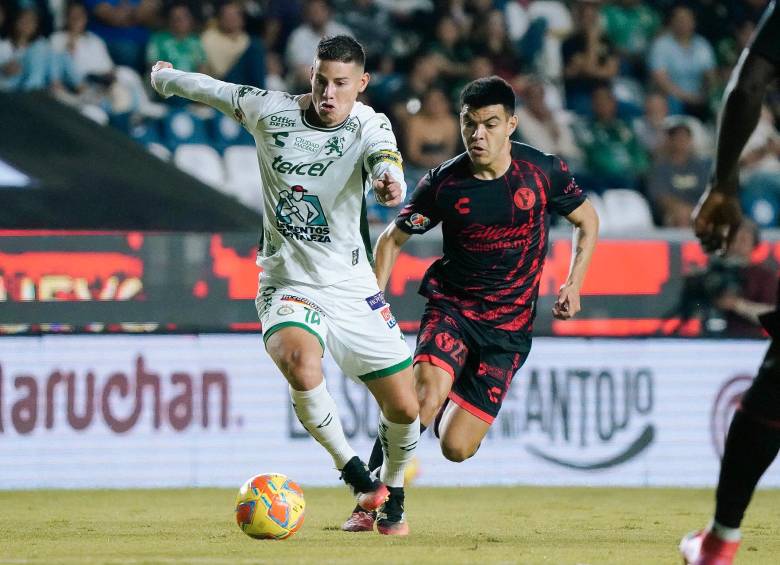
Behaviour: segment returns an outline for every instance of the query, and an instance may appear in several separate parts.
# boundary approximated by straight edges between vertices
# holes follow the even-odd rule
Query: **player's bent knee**
[[[408,424],[416,420],[419,414],[419,405],[414,397],[399,402],[385,403],[382,409],[386,418],[395,423],[402,424]]]
[[[462,462],[474,455],[475,451],[472,446],[450,442],[449,443],[446,439],[441,441],[441,450],[444,457],[450,461],[455,462]]]

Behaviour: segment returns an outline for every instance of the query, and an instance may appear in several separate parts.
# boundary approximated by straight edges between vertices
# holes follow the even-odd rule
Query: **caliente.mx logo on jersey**
[[[275,211],[278,231],[286,237],[298,240],[330,243],[328,222],[319,199],[316,195],[310,194],[302,185],[294,185],[288,189],[282,190]]]

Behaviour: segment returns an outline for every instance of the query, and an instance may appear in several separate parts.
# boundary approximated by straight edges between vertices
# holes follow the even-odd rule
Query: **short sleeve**
[[[409,202],[401,211],[395,220],[395,224],[403,231],[409,234],[422,234],[435,227],[441,221],[436,207],[435,196],[435,184],[431,170],[420,181],[415,189]]]
[[[371,179],[377,179],[387,172],[401,184],[402,198],[405,198],[407,189],[404,177],[401,155],[398,148],[396,139],[388,118],[383,114],[374,114],[363,126],[362,138],[363,146],[363,161],[364,167],[369,173]]]
[[[383,114],[374,114],[363,127],[363,157],[365,169],[369,171],[374,179],[380,176],[391,166],[395,166],[402,173],[402,159],[392,127],[387,117]]]
[[[567,165],[564,161],[557,157],[552,156],[552,168],[550,176],[550,181],[549,206],[552,211],[562,216],[567,216],[581,205],[586,199],[581,189],[576,182]]]

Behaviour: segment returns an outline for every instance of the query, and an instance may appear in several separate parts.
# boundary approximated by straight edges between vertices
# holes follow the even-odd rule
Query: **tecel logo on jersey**
[[[515,378],[491,433],[507,437],[518,437],[530,454],[555,465],[571,469],[588,471],[610,468],[632,460],[647,449],[654,442],[656,430],[652,420],[654,404],[654,381],[652,369],[644,367],[540,367],[528,366]]]

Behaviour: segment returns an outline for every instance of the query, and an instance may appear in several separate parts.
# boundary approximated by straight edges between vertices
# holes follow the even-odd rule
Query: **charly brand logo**
[[[276,209],[277,229],[286,237],[299,240],[329,243],[331,240],[329,236],[330,229],[320,201],[316,195],[308,194],[306,189],[300,185],[294,185],[288,190],[282,190]]]
[[[529,367],[523,370],[510,389],[496,423],[490,433],[509,438],[518,437],[531,455],[556,465],[570,469],[587,471],[610,468],[632,460],[647,449],[654,442],[656,431],[652,419],[654,400],[654,379],[650,368],[630,367],[609,369],[584,367],[556,368]]]
[[[229,378],[224,371],[209,370],[199,374],[193,374],[185,370],[174,370],[167,376],[149,366],[144,357],[140,355],[135,359],[133,370],[125,371],[121,367],[102,376],[90,368],[82,372],[61,368],[56,369],[45,375],[36,375],[28,371],[11,372],[0,363],[0,435],[13,433],[25,435],[41,430],[66,429],[81,431],[104,426],[116,434],[128,433],[139,427],[151,426],[154,430],[169,429],[179,433],[196,427],[228,429],[230,406]]]
[[[739,407],[743,396],[753,381],[752,377],[748,375],[738,375],[724,382],[717,394],[711,411],[710,426],[711,438],[713,447],[719,458],[723,456],[725,441],[730,424],[735,412]]]

